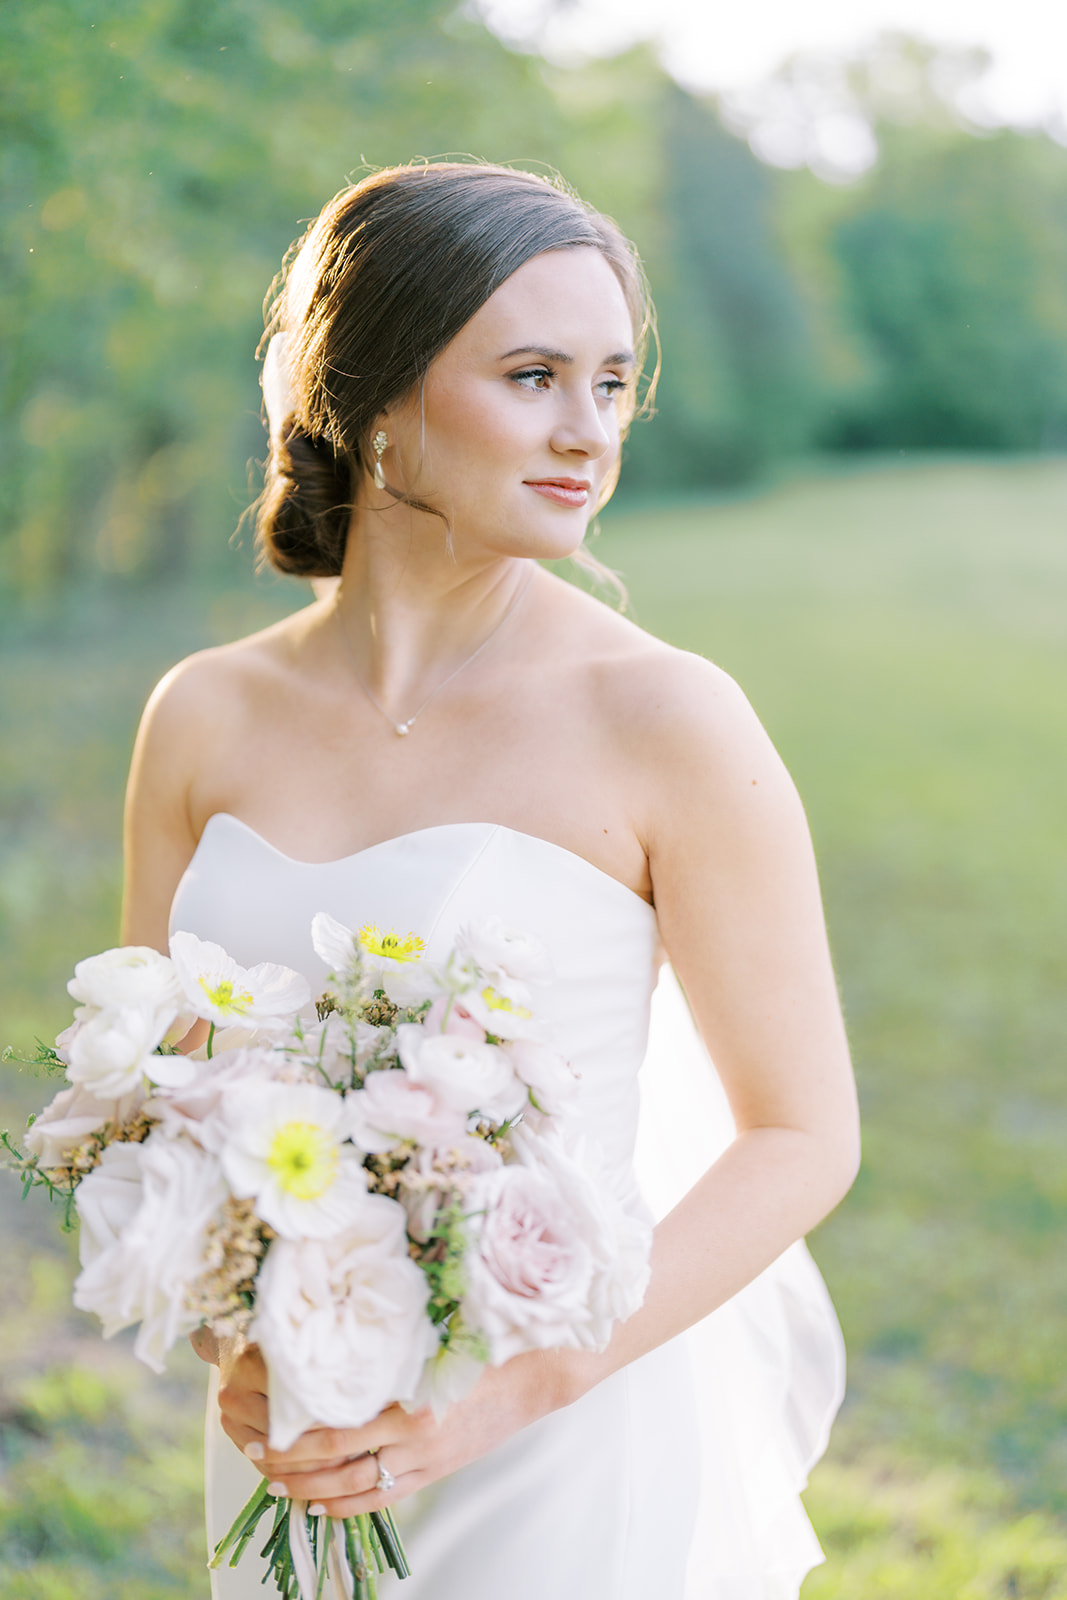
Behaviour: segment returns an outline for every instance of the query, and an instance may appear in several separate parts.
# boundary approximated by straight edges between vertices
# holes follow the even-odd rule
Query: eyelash
[[[558,376],[557,370],[547,366],[539,366],[510,374],[510,379],[518,385],[531,388],[535,392],[546,392],[538,386],[523,384],[524,379],[543,377],[551,380]],[[628,387],[626,380],[611,378],[602,380],[597,386],[598,389],[608,389],[603,398],[609,398]]]

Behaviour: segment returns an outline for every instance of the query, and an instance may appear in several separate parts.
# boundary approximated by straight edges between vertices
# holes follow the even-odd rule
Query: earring
[[[375,458],[375,463],[373,471],[373,480],[376,487],[382,489],[387,485],[381,463],[382,456],[389,442],[387,433],[383,430],[379,430],[375,435],[372,442],[372,447]]]

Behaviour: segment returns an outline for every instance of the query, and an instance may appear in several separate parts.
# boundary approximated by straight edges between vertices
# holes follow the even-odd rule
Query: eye
[[[627,381],[619,378],[607,378],[599,382],[595,387],[602,397],[609,399],[628,387]]]
[[[555,369],[545,366],[540,366],[509,374],[509,378],[518,385],[532,390],[543,391],[547,390],[550,382],[556,375]]]

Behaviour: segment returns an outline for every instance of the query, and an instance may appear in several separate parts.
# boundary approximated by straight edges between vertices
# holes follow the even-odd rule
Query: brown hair
[[[639,371],[654,329],[651,306],[637,255],[615,224],[557,183],[519,169],[443,161],[381,170],[336,195],[289,253],[288,262],[268,295],[265,313],[267,335],[285,332],[292,405],[285,419],[273,418],[265,486],[256,508],[256,532],[262,558],[283,572],[306,577],[334,576],[341,571],[354,494],[370,457],[370,429],[373,421],[420,383],[433,360],[505,280],[528,260],[544,251],[582,247],[599,249],[619,279],[633,318]],[[627,390],[624,432],[634,413],[636,384]],[[600,499],[608,499],[617,479],[617,466]]]

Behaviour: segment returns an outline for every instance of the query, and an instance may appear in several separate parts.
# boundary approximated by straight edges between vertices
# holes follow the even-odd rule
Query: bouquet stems
[[[390,1569],[403,1579],[411,1572],[391,1510],[386,1509],[343,1519],[303,1514],[301,1530],[300,1512],[290,1500],[269,1495],[265,1480],[249,1499],[215,1549],[208,1567],[218,1569],[229,1552],[228,1566],[235,1568],[265,1515],[273,1511],[273,1526],[260,1554],[267,1563],[281,1600],[321,1600],[329,1568],[333,1566],[340,1580],[341,1600],[377,1600],[377,1575]],[[307,1568],[302,1583],[298,1567],[304,1565],[294,1543],[309,1553],[313,1582],[309,1590]]]

